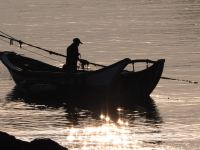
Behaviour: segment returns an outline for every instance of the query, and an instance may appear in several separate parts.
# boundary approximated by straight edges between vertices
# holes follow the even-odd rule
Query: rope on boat
[[[180,81],[185,82],[192,84],[198,84],[198,82],[196,81],[186,80],[178,79],[167,77],[161,77],[161,79],[172,80]]]
[[[19,40],[7,34],[2,31],[0,31],[0,37],[2,37],[6,39],[8,39],[11,41],[7,42],[7,41],[0,38],[0,40],[1,40],[10,44],[10,45],[14,45],[14,42],[15,42],[19,43],[18,47],[19,47],[25,50],[30,52],[47,58],[55,61],[62,62],[63,64],[63,62],[46,56],[26,49],[22,47],[22,45],[26,45],[37,49],[42,50],[49,53],[50,55],[53,54],[59,56],[64,57],[66,58],[67,56],[53,51],[30,44],[21,40]],[[84,69],[84,66],[88,66],[90,64],[96,66],[103,67],[107,67],[104,65],[99,64],[91,62],[90,62],[87,60],[83,59],[79,59],[79,60],[81,64],[82,69]],[[146,62],[147,66],[148,69],[148,64],[150,63],[154,63],[157,61],[153,61],[148,59],[137,59],[135,60],[131,60],[131,62],[133,66],[133,72],[134,70],[134,64],[137,63],[142,62]],[[186,80],[178,79],[167,77],[161,77],[161,79],[172,80],[180,81],[189,83],[194,84],[198,84],[198,82],[196,81]],[[18,45],[15,45],[16,46]]]
[[[25,50],[22,46],[22,45],[26,45],[37,49],[42,50],[49,53],[51,56],[52,54],[55,55],[59,56],[64,57],[66,58],[67,56],[53,51],[43,48],[42,48],[38,46],[36,46],[32,44],[30,44],[21,40],[19,40],[1,31],[0,30],[1,35],[0,33],[0,37],[2,37],[6,39],[10,40],[10,45],[14,45],[14,41],[15,42],[19,43],[18,47],[23,48]],[[79,59],[79,60],[82,65],[86,65],[90,64],[96,66],[103,67],[107,67],[104,65],[99,64],[91,62],[90,62],[84,59]],[[54,59],[51,58],[46,56],[42,55],[43,56],[50,59],[61,62],[61,61]],[[38,53],[31,51],[29,51],[36,54]],[[37,54],[39,55],[40,55],[42,54]]]
[[[5,35],[1,35],[0,33],[0,40],[4,42],[9,43],[11,45],[15,45],[13,46],[19,47],[24,50],[37,55],[41,56],[45,58],[52,59],[50,60],[56,61],[61,63],[65,63],[64,62],[47,56],[41,54],[27,49],[22,47],[22,44],[21,46],[14,43],[14,41],[17,42],[21,40],[18,40],[5,33],[1,31],[0,32],[1,33]],[[1,37],[11,40],[9,42],[1,38]]]

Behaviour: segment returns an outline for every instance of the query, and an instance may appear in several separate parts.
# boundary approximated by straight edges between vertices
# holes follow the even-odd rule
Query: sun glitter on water
[[[67,141],[74,144],[75,145],[71,147],[71,149],[78,149],[80,148],[76,148],[76,145],[80,145],[81,149],[87,150],[96,149],[100,150],[101,149],[124,150],[122,149],[137,149],[141,147],[142,142],[135,139],[135,134],[130,132],[130,130],[123,125],[119,125],[121,126],[115,124],[110,121],[106,121],[107,117],[106,117],[104,118],[106,122],[101,125],[102,126],[90,127],[85,127],[81,129],[79,128],[72,128],[67,131],[68,133],[66,141]],[[129,135],[131,136],[127,136],[127,134]]]

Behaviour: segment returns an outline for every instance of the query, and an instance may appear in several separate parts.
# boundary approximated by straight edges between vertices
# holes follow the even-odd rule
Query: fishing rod
[[[50,55],[53,54],[59,56],[64,57],[66,58],[67,56],[53,51],[43,48],[41,48],[41,47],[30,44],[21,40],[19,40],[7,34],[2,31],[0,31],[1,34],[0,35],[2,37],[10,40],[10,45],[13,45],[13,41],[17,42],[17,44],[18,42],[21,49],[22,47],[22,45],[26,45],[37,49],[42,50],[49,53]],[[161,77],[161,79],[172,80],[180,81],[189,83],[194,84],[198,84],[198,82],[197,81],[185,80],[179,79],[168,77]],[[83,65],[87,65],[90,64],[96,66],[102,67],[106,67],[107,66],[95,63],[89,61],[87,60],[78,58],[80,59],[78,59]],[[144,59],[142,60],[132,60],[131,63],[134,64],[136,62],[143,62],[145,61],[147,63],[152,63],[156,62],[148,59],[144,60]]]

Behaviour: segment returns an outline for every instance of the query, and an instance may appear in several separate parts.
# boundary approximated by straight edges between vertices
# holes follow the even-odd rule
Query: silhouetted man
[[[79,44],[83,44],[82,43],[79,38],[75,38],[74,37],[73,42],[67,49],[67,54],[66,63],[66,67],[67,71],[72,72],[76,72],[77,70],[77,62],[80,54],[79,51],[78,46],[79,48]]]

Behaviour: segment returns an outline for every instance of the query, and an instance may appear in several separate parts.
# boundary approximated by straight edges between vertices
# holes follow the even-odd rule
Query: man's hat
[[[80,40],[79,38],[74,38],[73,41],[74,43],[78,43],[83,44]]]

